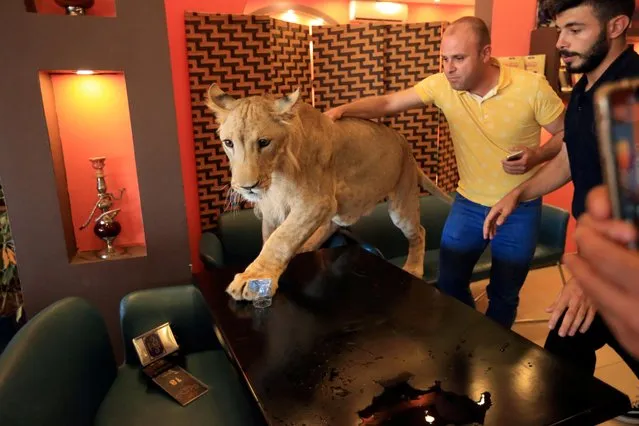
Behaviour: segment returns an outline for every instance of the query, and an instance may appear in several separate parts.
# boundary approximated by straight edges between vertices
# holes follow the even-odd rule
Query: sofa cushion
[[[116,379],[99,409],[95,424],[99,426],[121,426],[134,425],[173,426],[177,425],[196,426],[202,425],[213,426],[242,426],[260,424],[255,406],[242,386],[240,379],[222,349],[195,353],[186,356],[186,369],[197,378],[209,386],[207,393],[184,407],[154,384],[149,382],[137,366],[121,365]]]

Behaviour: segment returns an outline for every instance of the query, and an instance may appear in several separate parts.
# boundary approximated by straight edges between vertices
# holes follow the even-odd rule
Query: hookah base
[[[123,257],[126,253],[123,249],[119,248],[113,248],[110,250],[106,248],[104,249],[99,251],[97,254],[98,257],[104,260],[107,260],[120,257]]]
[[[123,248],[117,247],[113,245],[113,238],[108,237],[104,239],[107,245],[104,249],[100,250],[97,254],[100,259],[107,260],[117,258],[124,256],[126,252]]]

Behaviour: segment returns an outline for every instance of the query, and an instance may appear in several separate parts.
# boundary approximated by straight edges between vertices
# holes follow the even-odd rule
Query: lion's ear
[[[223,91],[214,83],[207,89],[206,106],[215,113],[217,120],[220,124],[225,120],[231,110],[234,106],[236,102],[235,98],[227,94]]]
[[[289,94],[282,98],[275,101],[275,109],[276,115],[286,121],[287,119],[291,117],[292,110],[295,105],[298,101],[300,96],[300,90],[298,87],[293,93]]]

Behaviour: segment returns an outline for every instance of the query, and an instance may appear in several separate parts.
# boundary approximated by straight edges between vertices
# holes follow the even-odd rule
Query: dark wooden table
[[[198,283],[212,310],[218,331],[230,356],[240,370],[270,425],[340,425],[375,424],[461,424],[472,421],[489,425],[509,426],[542,425],[593,425],[612,418],[630,408],[628,398],[617,390],[561,361],[526,339],[501,327],[480,313],[441,293],[431,286],[373,255],[352,246],[302,254],[293,259],[282,279],[271,307],[259,310],[248,303],[233,301],[224,291],[237,268],[199,275]]]

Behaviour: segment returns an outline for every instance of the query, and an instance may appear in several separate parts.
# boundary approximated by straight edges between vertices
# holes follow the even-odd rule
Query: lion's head
[[[291,142],[291,130],[295,127],[292,123],[296,118],[294,108],[299,98],[299,90],[278,100],[264,96],[258,96],[236,99],[222,91],[217,85],[213,84],[208,90],[206,104],[215,114],[220,125],[218,133],[230,162],[232,176],[231,183],[232,188],[248,201],[255,202],[261,199],[270,186],[273,174],[283,158],[296,164],[295,156],[292,151]]]

